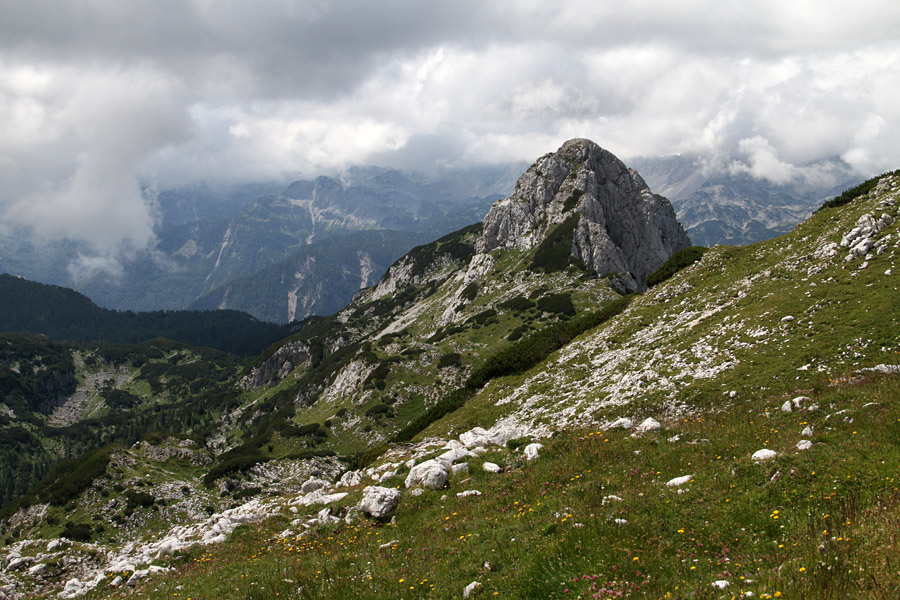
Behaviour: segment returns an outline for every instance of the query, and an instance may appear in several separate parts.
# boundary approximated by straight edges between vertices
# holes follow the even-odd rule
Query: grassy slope
[[[187,552],[175,560],[176,574],[155,578],[136,592],[147,598],[378,598],[459,597],[465,584],[479,580],[482,596],[508,598],[720,598],[751,590],[758,598],[893,598],[900,589],[900,577],[893,562],[900,501],[896,478],[900,464],[900,379],[893,377],[829,386],[815,395],[818,411],[781,413],[782,397],[764,397],[712,414],[668,423],[665,431],[632,437],[623,431],[568,431],[549,440],[539,460],[525,464],[518,454],[497,450],[483,457],[506,466],[502,475],[482,473],[479,460],[470,461],[472,473],[468,480],[453,479],[451,489],[403,499],[394,525],[366,521],[322,529],[302,538],[280,536],[294,516],[286,510],[262,526],[240,529],[227,544]],[[749,456],[764,445],[781,453],[773,462],[756,465]],[[814,426],[813,449],[801,452],[794,448],[805,426]],[[682,475],[694,475],[681,494],[665,482]],[[484,492],[481,497],[457,498],[454,493],[470,488]],[[135,594],[104,588],[97,596],[116,598]],[[726,592],[710,586],[717,579],[731,582]],[[357,502],[360,493],[353,493],[342,504]],[[402,475],[387,483],[402,486]],[[827,419],[838,410],[849,412]]]
[[[525,464],[518,454],[500,449],[483,457],[506,466],[498,477],[480,471],[482,459],[470,460],[471,477],[451,481],[451,489],[403,499],[393,526],[369,522],[320,530],[301,539],[278,537],[290,520],[288,512],[261,527],[240,531],[229,544],[184,555],[178,574],[155,580],[141,590],[146,597],[346,597],[381,598],[458,597],[468,582],[480,581],[480,595],[514,598],[584,597],[719,598],[750,592],[761,598],[894,598],[900,590],[900,576],[894,563],[900,494],[896,481],[900,459],[900,380],[895,376],[856,375],[860,368],[898,360],[896,276],[883,274],[894,267],[898,226],[888,227],[877,237],[892,240],[887,251],[861,270],[862,259],[844,263],[845,248],[832,258],[812,255],[850,230],[862,214],[878,211],[878,200],[869,197],[841,209],[821,211],[789,236],[746,248],[715,248],[699,263],[639,299],[623,315],[567,347],[529,374],[493,382],[463,410],[433,425],[425,434],[458,433],[480,417],[482,426],[505,414],[539,425],[564,425],[558,409],[581,402],[572,426],[587,412],[602,421],[620,414],[655,415],[665,423],[665,431],[632,438],[625,431],[568,428],[547,441],[541,459]],[[816,410],[782,413],[781,404],[797,394],[808,395]],[[765,446],[779,453],[774,461],[756,465],[749,456]],[[795,449],[806,426],[813,427],[811,450]],[[665,482],[682,475],[692,475],[680,494]],[[479,489],[483,497],[456,498],[464,489]],[[357,491],[340,504],[350,506],[360,497]],[[719,579],[730,583],[724,591],[710,585]],[[402,486],[402,473],[387,483]]]

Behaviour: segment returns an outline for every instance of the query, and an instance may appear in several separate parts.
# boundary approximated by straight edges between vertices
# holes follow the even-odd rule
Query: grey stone
[[[361,511],[368,514],[373,517],[380,519],[391,517],[399,502],[401,497],[400,490],[378,486],[369,486],[364,489],[362,498],[356,507]]]
[[[435,460],[428,460],[413,467],[405,480],[405,486],[409,488],[421,486],[431,489],[439,489],[445,486],[449,477],[449,469],[445,463]]]

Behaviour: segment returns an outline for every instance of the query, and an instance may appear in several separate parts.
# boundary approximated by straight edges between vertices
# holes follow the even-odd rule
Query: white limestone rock
[[[775,451],[768,449],[760,449],[753,453],[751,457],[753,461],[758,463],[773,460],[778,455]]]
[[[480,427],[476,427],[471,430],[460,435],[459,438],[460,442],[470,449],[478,447],[495,446],[503,446],[510,440],[522,437],[526,432],[522,429],[518,427],[504,424],[497,424],[489,430]]]
[[[451,472],[454,476],[458,475],[467,474],[469,471],[469,467],[468,463],[458,463],[451,466]]]
[[[543,447],[543,445],[539,443],[534,443],[527,445],[524,449],[524,454],[525,458],[529,461],[537,459],[540,451]]]
[[[482,492],[478,490],[468,490],[455,494],[459,498],[463,498],[473,496],[481,496]]]
[[[635,426],[631,418],[625,417],[620,417],[607,425],[604,429],[613,429],[620,428],[627,429],[631,429]]]
[[[329,482],[313,477],[303,483],[300,490],[302,494],[308,494],[315,491],[319,490],[328,486]]]
[[[478,589],[482,587],[482,584],[474,580],[473,582],[464,587],[463,594],[463,598],[470,598]]]
[[[637,426],[636,433],[643,433],[660,430],[662,429],[662,425],[658,421],[651,417],[648,417]]]
[[[693,476],[692,474],[677,477],[670,480],[665,484],[669,487],[679,487],[688,483],[689,483]]]
[[[378,519],[383,519],[391,517],[400,501],[401,495],[400,490],[378,486],[369,486],[364,489],[362,498],[357,505],[358,510]]]
[[[805,440],[801,440],[796,444],[796,448],[799,450],[807,450],[811,448],[813,444],[810,440],[807,440],[803,439]]]
[[[410,488],[420,486],[430,489],[439,489],[445,486],[449,477],[449,468],[442,462],[432,459],[414,466],[410,471],[405,481],[405,487]]]
[[[501,467],[495,463],[491,462],[484,462],[482,467],[485,472],[492,473],[497,473],[501,472]]]

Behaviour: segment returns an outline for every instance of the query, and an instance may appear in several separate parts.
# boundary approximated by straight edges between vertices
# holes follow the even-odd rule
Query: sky
[[[421,0],[149,0],[0,0],[0,234],[23,230],[39,240],[65,238],[89,244],[97,261],[153,244],[157,215],[150,191],[198,181],[228,182],[288,179],[333,173],[352,165],[372,164],[417,171],[535,159],[574,137],[588,137],[622,158],[696,152],[713,166],[780,182],[827,175],[829,161],[841,160],[864,177],[900,167],[900,3],[890,0],[743,0],[560,0],[431,1]]]

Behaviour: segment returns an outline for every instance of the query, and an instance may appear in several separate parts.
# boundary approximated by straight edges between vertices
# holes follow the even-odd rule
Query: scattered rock
[[[807,450],[811,448],[813,443],[809,440],[801,440],[797,443],[796,448],[799,450]]]
[[[804,437],[812,437],[814,433],[813,434],[813,429],[811,426],[807,426],[801,431],[801,435]]]
[[[775,451],[768,449],[761,449],[753,453],[751,459],[756,462],[763,462],[768,461],[773,459],[778,455]]]
[[[126,582],[126,585],[131,586],[136,586],[138,583],[149,575],[149,569],[142,569],[138,570],[135,570],[131,576]]]
[[[621,417],[610,423],[604,429],[613,429],[617,428],[632,429],[634,426],[633,421],[629,418],[625,417]]]
[[[501,473],[501,467],[495,463],[489,462],[484,462],[482,467],[485,472],[492,473]]]
[[[335,487],[353,487],[362,483],[364,476],[363,471],[347,471],[341,476],[340,480],[336,483]]]
[[[395,539],[383,544],[379,545],[379,549],[388,549],[397,544],[399,544],[399,540]]]
[[[539,457],[539,452],[543,447],[543,445],[539,443],[533,443],[528,445],[524,449],[524,455],[526,459],[530,461],[535,459]]]
[[[455,494],[459,498],[463,498],[473,496],[481,496],[483,492],[476,490],[468,490]]]
[[[472,596],[478,589],[482,587],[481,583],[477,582],[478,581],[473,581],[473,582],[464,587],[463,594],[463,598],[468,598]]]
[[[488,431],[480,427],[476,427],[471,430],[460,435],[459,438],[460,442],[468,448],[491,446],[503,446],[510,440],[521,437],[526,433],[521,428],[508,425],[497,424]]]
[[[424,494],[424,489],[422,488],[415,488],[411,490],[410,489],[409,493],[411,496],[418,497]]]
[[[453,475],[467,474],[469,471],[469,467],[468,463],[458,463],[460,464],[455,464],[451,466],[451,471]]]
[[[682,476],[671,479],[665,484],[669,487],[679,487],[689,482],[694,475],[690,474],[688,475]]]
[[[445,486],[449,477],[449,471],[447,466],[442,462],[432,459],[414,466],[410,471],[405,481],[406,488],[421,486],[431,489],[439,489]]]
[[[383,519],[391,516],[399,503],[401,496],[401,492],[394,488],[389,488],[378,486],[369,486],[364,489],[362,498],[356,506],[359,510],[377,519]]]
[[[730,586],[730,582],[726,580],[717,580],[713,582],[712,581],[711,585],[719,589],[725,589],[729,587]]]
[[[786,323],[791,322],[795,320],[795,317],[791,315],[785,315],[787,316],[782,317],[781,321],[782,323]]]
[[[326,487],[330,484],[328,482],[321,479],[315,478],[310,478],[301,485],[301,490],[300,490],[302,494],[308,494]]]
[[[660,430],[662,429],[662,425],[652,417],[648,417],[637,426],[636,433],[642,433]]]

